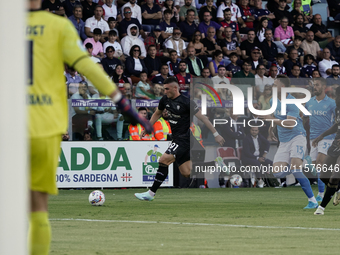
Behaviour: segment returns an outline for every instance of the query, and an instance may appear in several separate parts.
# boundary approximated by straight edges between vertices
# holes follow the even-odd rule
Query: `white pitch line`
[[[130,223],[151,224],[158,224],[179,225],[204,226],[217,226],[224,227],[245,228],[249,228],[270,229],[282,229],[303,230],[311,230],[332,231],[340,231],[340,228],[321,228],[299,227],[288,227],[280,226],[267,226],[245,225],[223,224],[204,223],[200,223],[178,222],[174,222],[152,221],[141,221],[119,220],[107,220],[85,219],[81,219],[65,218],[63,219],[49,219],[52,221],[74,221],[95,222],[117,223]]]

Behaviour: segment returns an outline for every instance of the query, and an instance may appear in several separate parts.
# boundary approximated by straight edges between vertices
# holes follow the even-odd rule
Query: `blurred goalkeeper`
[[[82,48],[80,39],[71,22],[67,19],[41,10],[41,0],[29,0],[29,10],[26,32],[27,39],[29,43],[28,53],[29,53],[28,99],[29,107],[30,165],[31,172],[30,189],[30,222],[29,233],[30,255],[43,255],[48,254],[51,240],[51,229],[48,217],[48,195],[58,193],[55,177],[60,149],[61,135],[66,132],[68,120],[67,99],[64,74],[64,63],[86,76],[98,89],[101,93],[110,96],[117,107],[125,113],[133,124],[139,123],[143,125],[147,132],[151,133],[153,129],[149,122],[137,114],[131,107],[129,103],[120,93],[116,86],[108,80],[104,73],[88,56],[87,52]]]

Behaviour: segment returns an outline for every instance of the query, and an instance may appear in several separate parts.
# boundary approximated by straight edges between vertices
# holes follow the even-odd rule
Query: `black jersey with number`
[[[330,147],[327,152],[327,155],[332,157],[335,158],[339,157],[340,155],[340,149],[338,145],[338,139],[340,139],[340,108],[338,107],[336,107],[335,112],[335,124],[336,122],[338,127],[337,132],[335,138],[333,141],[332,145]]]
[[[158,109],[162,111],[165,109],[168,111],[169,121],[172,132],[173,139],[176,140],[179,138],[190,138],[190,126],[193,119],[193,115],[195,115],[199,110],[195,102],[191,100],[187,97],[181,94],[181,95],[174,99],[169,99],[165,94],[159,102]]]

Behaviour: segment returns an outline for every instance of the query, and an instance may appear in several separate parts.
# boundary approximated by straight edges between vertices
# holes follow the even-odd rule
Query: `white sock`
[[[318,208],[322,209],[324,212],[325,208],[319,205]]]
[[[148,190],[148,192],[150,195],[150,196],[154,197],[155,195],[155,193],[150,190]]]
[[[314,196],[310,198],[308,198],[308,201],[310,201],[314,203],[318,203],[317,202]]]
[[[322,197],[323,199],[324,195],[324,192],[318,192],[318,196]]]

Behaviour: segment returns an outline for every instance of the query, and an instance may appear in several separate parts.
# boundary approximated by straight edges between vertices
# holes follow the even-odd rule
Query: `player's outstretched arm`
[[[338,126],[337,122],[336,124],[335,122],[332,127],[327,130],[315,139],[314,139],[312,143],[313,147],[316,147],[321,140],[325,137],[334,133],[337,132]]]
[[[225,141],[223,137],[220,135],[219,134],[213,126],[212,124],[206,116],[202,115],[201,110],[199,110],[195,115],[196,117],[204,123],[213,134],[215,138],[215,141],[221,146],[223,145]]]

